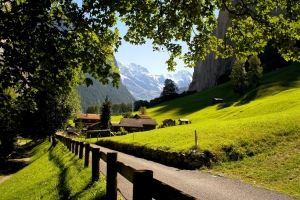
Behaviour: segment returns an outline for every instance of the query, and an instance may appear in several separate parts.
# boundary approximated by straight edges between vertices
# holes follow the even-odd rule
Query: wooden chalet
[[[76,127],[78,127],[81,122],[83,126],[84,127],[90,129],[99,129],[100,123],[100,114],[92,114],[86,113],[82,113],[74,120],[75,126]]]
[[[117,132],[121,130],[121,127],[123,127],[126,131],[131,132],[136,132],[152,130],[156,128],[157,123],[155,120],[151,119],[146,119],[138,118],[140,119],[134,118],[122,118],[119,123],[115,122],[112,122],[111,125],[111,130]]]
[[[167,119],[163,120],[163,126],[175,126],[175,120],[170,119]]]
[[[189,124],[190,121],[187,119],[179,119],[178,122],[179,120],[179,125],[188,124]]]

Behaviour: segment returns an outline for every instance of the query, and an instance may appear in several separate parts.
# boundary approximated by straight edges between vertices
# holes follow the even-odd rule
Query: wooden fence
[[[92,167],[92,181],[98,181],[100,174],[100,159],[107,163],[106,186],[106,198],[110,200],[117,200],[117,173],[121,174],[124,177],[133,184],[133,200],[151,200],[152,198],[160,200],[160,199],[167,200],[193,200],[197,198],[191,196],[154,178],[153,177],[153,171],[149,170],[137,170],[130,166],[118,161],[116,152],[108,152],[107,154],[101,151],[100,152],[100,148],[91,147],[89,143],[85,143],[81,141],[77,141],[71,138],[65,137],[61,135],[57,135],[57,138],[73,153],[79,156],[79,160],[84,158],[84,166],[88,167],[90,163],[90,150],[92,153],[91,163]]]

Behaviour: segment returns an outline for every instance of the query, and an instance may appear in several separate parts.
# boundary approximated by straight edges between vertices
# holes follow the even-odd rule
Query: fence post
[[[117,200],[117,153],[115,152],[108,152],[107,155],[107,165],[106,184],[106,199],[113,200]]]
[[[78,148],[79,144],[78,146],[79,142],[77,141],[75,141],[75,155],[78,155]]]
[[[73,141],[70,137],[70,150],[73,154]]]
[[[87,167],[89,166],[89,158],[90,144],[89,143],[85,143],[85,157],[84,166]]]
[[[99,179],[99,158],[100,160],[99,156],[100,148],[92,148],[92,182],[100,180]]]
[[[151,190],[152,190],[153,171],[149,170],[137,170],[134,172],[133,185],[133,200],[137,200],[141,199],[146,200],[152,200],[152,194]]]
[[[79,143],[79,159],[82,159],[83,157],[83,152],[84,144],[81,140]]]
[[[68,146],[69,151],[71,151],[71,147],[70,138],[67,138],[67,144],[68,142],[67,148]]]

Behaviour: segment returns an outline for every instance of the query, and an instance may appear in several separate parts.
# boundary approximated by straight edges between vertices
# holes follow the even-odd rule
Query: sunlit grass
[[[232,86],[230,82],[181,98],[169,101],[147,110],[147,114],[161,124],[164,119],[171,118],[176,121],[181,118],[187,118],[191,120],[191,124],[156,129],[151,131],[132,133],[126,135],[101,139],[110,140],[122,143],[129,143],[178,152],[190,152],[195,146],[195,131],[198,135],[198,151],[208,150],[217,156],[218,162],[213,165],[211,169],[201,169],[216,174],[220,174],[231,178],[243,180],[252,184],[278,191],[300,199],[300,186],[299,182],[300,172],[300,105],[299,101],[300,93],[300,63],[295,63],[288,67],[264,75],[261,86],[252,89],[242,96],[233,93]],[[223,104],[212,105],[211,100],[216,97],[225,99]],[[234,160],[232,155],[238,155],[238,159]],[[96,142],[95,138],[90,142]]]
[[[105,179],[101,176],[100,181],[92,183],[91,180],[91,167],[85,168],[84,167],[83,161],[78,159],[75,155],[69,152],[66,147],[59,143],[53,148],[51,148],[51,143],[45,142],[32,150],[33,155],[29,165],[14,175],[9,179],[0,185],[0,199],[6,200],[13,199],[67,199],[104,199],[105,193]]]

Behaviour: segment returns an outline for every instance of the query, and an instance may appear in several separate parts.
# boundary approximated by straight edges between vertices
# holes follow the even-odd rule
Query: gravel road
[[[294,198],[289,197],[280,193],[258,187],[235,180],[228,179],[223,177],[215,176],[207,173],[203,173],[197,170],[183,170],[176,168],[167,166],[144,159],[136,157],[96,145],[90,145],[100,147],[100,151],[107,153],[108,152],[118,152],[118,161],[122,162],[136,169],[145,169],[152,170],[155,178],[167,184],[199,199],[212,200],[293,200]],[[131,200],[133,188],[132,184],[123,177],[118,174],[118,189],[122,192],[117,195],[123,196],[123,199]],[[100,170],[105,176],[106,172],[106,163],[101,160],[100,163]]]

